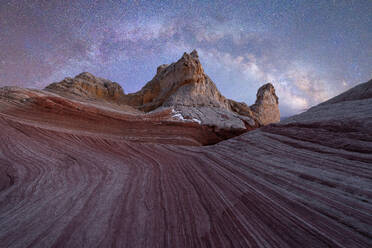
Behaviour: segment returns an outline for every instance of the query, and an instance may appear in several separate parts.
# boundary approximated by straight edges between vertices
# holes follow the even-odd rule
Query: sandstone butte
[[[10,87],[0,88],[0,247],[372,247],[372,80],[357,86],[342,94],[303,113],[279,122],[278,99],[271,84],[265,85],[258,90],[256,102],[251,106],[224,98],[203,70],[195,51],[172,64],[159,66],[155,77],[137,93],[125,94],[119,84],[86,73],[49,85],[44,91]]]

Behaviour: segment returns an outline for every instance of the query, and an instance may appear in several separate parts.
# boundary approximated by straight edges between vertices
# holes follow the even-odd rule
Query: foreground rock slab
[[[321,105],[281,123],[255,130],[212,146],[199,147],[141,143],[111,138],[98,133],[72,132],[44,127],[4,113],[0,114],[0,243],[2,247],[343,247],[372,247],[372,133],[371,129],[372,111],[372,98],[357,99]]]

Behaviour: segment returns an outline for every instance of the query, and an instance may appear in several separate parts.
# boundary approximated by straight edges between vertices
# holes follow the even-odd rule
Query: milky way
[[[372,1],[364,1],[191,1],[108,1],[14,1],[0,0],[0,86],[12,85],[41,88],[52,82],[86,71],[120,83],[126,92],[133,92],[139,89],[155,75],[157,65],[174,62],[184,53],[197,49],[205,70],[225,96],[252,104],[258,87],[268,81],[273,82],[279,96],[282,116],[297,113],[331,97],[357,84],[372,78]]]

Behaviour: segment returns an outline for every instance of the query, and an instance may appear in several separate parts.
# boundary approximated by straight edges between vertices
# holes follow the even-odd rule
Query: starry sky
[[[72,77],[84,71],[120,83],[126,93],[135,92],[154,76],[157,66],[177,61],[184,53],[197,49],[204,70],[226,97],[249,104],[254,103],[257,89],[266,82],[273,82],[280,100],[281,116],[296,114],[353,86],[372,78],[372,0],[340,0],[266,1],[262,0],[162,1],[106,1],[0,0],[0,86],[10,85],[34,88],[42,88],[52,82],[59,81],[66,77]]]

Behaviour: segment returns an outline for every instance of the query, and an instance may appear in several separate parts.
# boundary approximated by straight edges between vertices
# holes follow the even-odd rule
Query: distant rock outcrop
[[[268,83],[259,88],[258,92],[257,93],[257,98],[255,104],[251,106],[251,108],[256,118],[259,122],[262,125],[266,125],[272,123],[279,122],[280,120],[280,116],[278,97],[276,96],[274,86],[270,83]]]
[[[64,96],[74,96],[86,98],[96,99],[100,99],[116,101],[123,97],[124,93],[122,87],[118,83],[105,79],[96,77],[90,73],[84,72],[73,78],[66,77],[63,81],[56,83],[52,83],[44,89],[51,92],[57,93]]]

